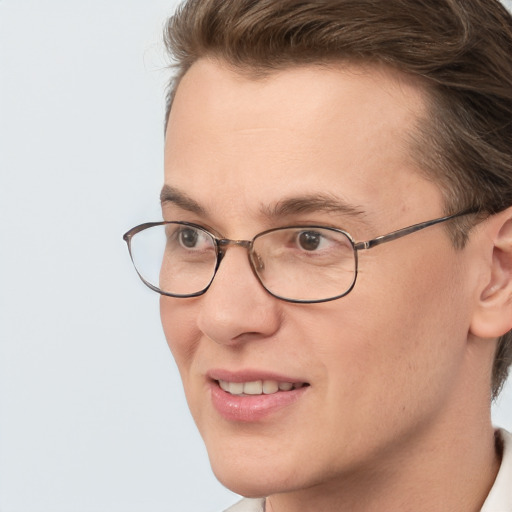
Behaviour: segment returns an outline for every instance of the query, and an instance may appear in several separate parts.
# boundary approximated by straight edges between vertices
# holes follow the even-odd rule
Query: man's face
[[[460,390],[469,323],[465,252],[454,250],[443,226],[436,226],[359,254],[359,274],[354,290],[342,299],[318,304],[294,304],[278,300],[265,291],[252,273],[244,247],[229,247],[211,287],[203,296],[185,299],[161,298],[161,314],[165,335],[178,365],[192,414],[205,441],[214,471],[223,483],[240,494],[257,496],[306,487],[353,475],[370,467],[391,469],[423,437],[431,435],[449,417]],[[360,241],[443,215],[442,197],[436,185],[422,178],[409,152],[407,138],[424,112],[421,88],[410,80],[386,69],[335,66],[331,68],[303,67],[277,72],[264,79],[238,74],[217,62],[202,60],[193,66],[181,82],[172,108],[166,140],[165,183],[180,193],[162,204],[164,219],[194,222],[231,239],[250,239],[263,230],[283,226],[310,224],[340,227]],[[266,380],[270,390],[295,384],[293,390],[253,396],[236,396],[219,388],[219,380],[237,383]],[[327,196],[341,208],[324,209],[311,198]],[[277,216],[271,214],[286,201],[291,207]]]

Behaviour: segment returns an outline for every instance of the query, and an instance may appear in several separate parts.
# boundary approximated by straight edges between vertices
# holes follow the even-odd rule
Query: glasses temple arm
[[[447,221],[460,216],[476,213],[476,210],[466,210],[458,213],[428,221],[412,225],[375,238],[367,241],[359,242],[355,243],[354,246],[356,250],[366,250],[384,243],[395,240],[431,226]]]

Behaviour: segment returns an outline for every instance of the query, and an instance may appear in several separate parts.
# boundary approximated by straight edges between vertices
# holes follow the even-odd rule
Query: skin
[[[244,248],[230,247],[207,294],[186,300],[161,296],[161,316],[166,338],[179,368],[190,409],[206,445],[215,475],[229,488],[245,496],[267,496],[267,511],[479,511],[499,468],[490,420],[490,371],[497,331],[505,329],[502,290],[509,290],[509,271],[504,272],[505,248],[496,258],[498,237],[512,239],[508,217],[498,216],[476,226],[465,249],[455,250],[442,224],[360,253],[358,281],[350,294],[332,302],[305,305],[282,302],[267,293],[252,274]],[[168,200],[163,203],[164,219],[195,222],[232,239],[248,239],[268,228],[312,222],[346,229],[358,242],[445,214],[438,185],[424,179],[408,151],[407,134],[425,113],[423,85],[386,68],[334,65],[329,68],[306,66],[279,71],[260,79],[235,72],[222,62],[204,59],[192,65],[179,86],[171,112],[165,145],[165,183],[191,198],[202,210]],[[214,367],[234,371],[266,369],[310,384],[297,402],[259,421],[243,423],[224,419],[211,404],[209,371]],[[276,218],[263,214],[287,197],[326,194],[349,203],[361,213],[355,216],[342,211],[289,212]]]

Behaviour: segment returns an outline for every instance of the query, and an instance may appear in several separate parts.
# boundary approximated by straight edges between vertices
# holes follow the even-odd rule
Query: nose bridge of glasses
[[[253,241],[244,240],[217,239],[217,243],[219,248],[219,258],[218,265],[224,257],[225,253],[224,247],[225,248],[231,245],[237,246],[248,250],[249,256],[249,261],[251,265],[252,269],[257,275],[264,270],[265,266],[263,261],[260,255],[254,251]]]
[[[252,242],[247,240],[238,240],[222,239],[218,239],[218,244],[220,248],[224,248],[231,245],[242,247],[246,249],[250,249],[252,246]]]
[[[229,246],[236,246],[247,250],[249,254],[249,261],[251,265],[252,269],[257,275],[264,269],[264,265],[262,260],[260,256],[254,252],[253,241],[245,240],[217,239],[217,242],[219,250],[219,256],[217,265],[217,269],[221,262],[224,258],[225,254],[225,249]]]

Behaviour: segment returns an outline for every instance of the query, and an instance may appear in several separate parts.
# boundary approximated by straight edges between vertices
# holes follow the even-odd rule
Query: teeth
[[[304,383],[279,382],[271,380],[262,380],[247,382],[231,382],[219,380],[219,386],[225,391],[233,395],[250,395],[273,394],[279,391],[289,391],[293,389],[297,389],[303,387]]]
[[[262,394],[262,381],[254,381],[252,382],[247,382],[243,384],[243,393],[246,394],[253,395],[257,395]]]
[[[229,383],[229,388],[228,392],[235,395],[240,395],[244,393],[244,383]]]
[[[229,392],[230,388],[230,386],[229,382],[220,380],[218,381],[221,388],[222,389],[227,392]]]
[[[279,385],[276,381],[264,380],[262,386],[262,390],[264,394],[272,394],[277,392],[280,388],[279,389]]]

